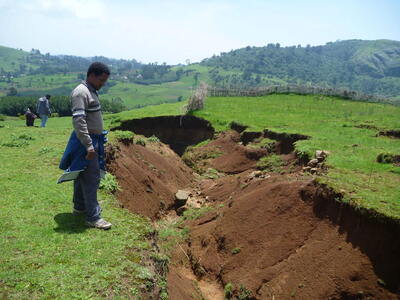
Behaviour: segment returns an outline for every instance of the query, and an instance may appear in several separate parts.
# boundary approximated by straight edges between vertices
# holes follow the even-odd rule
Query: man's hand
[[[95,158],[96,154],[95,150],[93,149],[89,149],[91,150],[87,150],[87,152],[86,159],[89,160],[93,160]]]

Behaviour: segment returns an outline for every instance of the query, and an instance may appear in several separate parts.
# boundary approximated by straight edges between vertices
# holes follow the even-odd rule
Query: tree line
[[[278,44],[269,44],[264,47],[248,47],[231,51],[203,60],[201,64],[212,68],[209,73],[214,85],[223,88],[251,88],[276,84],[280,81],[289,84],[307,84],[338,88],[345,88],[360,91],[367,94],[379,94],[391,97],[400,96],[400,67],[396,62],[400,61],[400,42],[392,41],[372,41],[350,40],[328,43],[323,46],[300,46],[282,47]]]
[[[3,114],[11,116],[17,116],[25,113],[28,107],[30,108],[32,112],[36,113],[36,105],[39,97],[28,96],[30,97],[5,96],[0,98],[0,114]],[[53,96],[50,100],[50,105],[52,113],[55,113],[59,116],[72,116],[70,101],[70,97],[66,96]],[[117,97],[110,100],[106,99],[101,100],[102,111],[105,112],[115,113],[120,112],[127,109],[126,108],[121,98]]]

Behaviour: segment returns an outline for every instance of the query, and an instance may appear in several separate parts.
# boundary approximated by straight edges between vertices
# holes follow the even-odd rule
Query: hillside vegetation
[[[362,40],[347,40],[327,44],[323,46],[300,46],[282,47],[278,44],[269,44],[264,47],[248,47],[235,50],[203,60],[200,65],[214,68],[211,73],[216,85],[228,87],[249,86],[258,86],[272,83],[277,78],[293,84],[306,83],[335,87],[343,87],[369,94],[379,94],[394,97],[400,96],[400,42],[387,40],[366,41]]]
[[[111,101],[118,97],[128,109],[163,103],[179,102],[187,98],[191,90],[202,81],[219,88],[250,89],[274,85],[298,84],[350,89],[367,94],[380,95],[400,100],[400,42],[385,40],[368,41],[358,40],[331,42],[323,46],[303,46],[282,47],[278,44],[269,44],[264,47],[249,47],[235,50],[205,59],[199,64],[182,65],[172,66],[165,64],[152,63],[144,64],[134,60],[112,59],[104,57],[93,57],[87,58],[74,56],[42,54],[39,50],[33,49],[29,52],[0,46],[0,95],[23,96],[40,96],[48,93],[60,96],[68,96],[73,88],[84,78],[87,68],[92,61],[102,61],[110,66],[112,75],[108,83],[102,90],[103,98]]]

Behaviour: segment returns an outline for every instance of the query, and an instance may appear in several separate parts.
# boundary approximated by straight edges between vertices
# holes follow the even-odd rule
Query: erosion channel
[[[303,135],[280,134],[265,130],[261,132],[247,132],[244,127],[233,124],[231,131],[215,133],[209,121],[190,116],[173,116],[131,120],[114,129],[134,131],[134,141],[124,141],[110,148],[108,154],[108,168],[116,177],[122,189],[117,194],[120,204],[132,212],[149,217],[157,227],[159,222],[177,224],[178,229],[186,230],[186,235],[171,248],[168,272],[163,275],[167,278],[169,299],[175,300],[196,299],[308,299],[400,299],[400,238],[398,225],[377,220],[359,212],[340,201],[342,195],[316,182],[315,177],[327,171],[323,156],[314,159],[314,166],[308,166],[312,158],[297,157],[294,151],[294,144],[297,140],[311,138]],[[141,145],[135,143],[136,135],[156,136],[158,140]],[[159,299],[156,290],[144,292],[148,299]],[[156,233],[151,238],[156,245],[159,239]]]

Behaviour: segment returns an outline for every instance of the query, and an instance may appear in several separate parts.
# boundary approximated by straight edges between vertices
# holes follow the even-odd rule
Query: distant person
[[[71,96],[73,132],[71,136],[60,164],[60,168],[72,173],[75,172],[79,174],[74,180],[73,205],[73,213],[76,215],[86,215],[86,222],[88,226],[100,229],[108,229],[113,225],[101,218],[101,209],[97,199],[97,191],[99,186],[101,174],[104,174],[104,149],[105,135],[103,131],[103,121],[99,99],[97,91],[106,83],[110,74],[110,70],[105,64],[98,62],[94,62],[90,66],[87,72],[87,78],[73,90]]]
[[[28,107],[24,114],[25,114],[26,120],[26,126],[34,126],[34,122],[37,117],[31,110],[30,107]]]
[[[39,98],[37,104],[36,111],[39,116],[41,120],[41,126],[39,127],[46,127],[46,125],[48,118],[51,114],[50,105],[49,101],[51,97],[52,96],[47,94],[45,97],[43,97]]]

